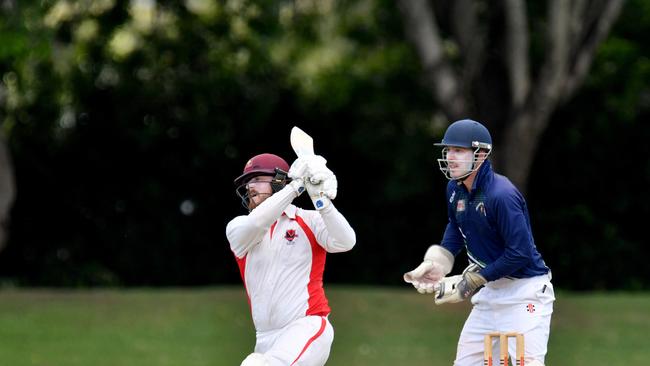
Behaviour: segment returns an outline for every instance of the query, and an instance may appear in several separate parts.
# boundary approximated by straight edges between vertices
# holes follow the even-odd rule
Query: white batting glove
[[[309,179],[312,184],[318,184],[327,180],[331,178],[334,174],[326,165],[326,161],[323,157],[318,155],[314,155],[307,160],[307,171]],[[329,197],[332,199],[334,197]]]
[[[337,194],[337,184],[336,175],[332,174],[325,178],[320,183],[316,184],[312,184],[308,178],[305,183],[305,187],[316,209],[319,210],[323,209],[327,207],[331,204],[331,200],[335,198]]]
[[[318,184],[334,174],[326,165],[326,161],[321,155],[306,155],[296,159],[292,164],[287,175],[292,179],[299,178],[303,178],[305,181],[309,179],[312,184]]]
[[[329,199],[333,200],[336,198],[338,190],[338,182],[335,175],[333,174],[328,178],[323,181],[323,190],[325,194]]]
[[[307,176],[308,170],[307,164],[308,160],[304,157],[300,157],[295,160],[292,164],[287,174],[289,178],[294,179],[301,179]]]
[[[333,173],[325,174],[318,173],[309,179],[308,179],[310,184],[315,188],[313,192],[320,196],[325,196],[332,200],[336,198],[338,190],[338,182],[336,177]],[[317,183],[313,183],[316,181]]]

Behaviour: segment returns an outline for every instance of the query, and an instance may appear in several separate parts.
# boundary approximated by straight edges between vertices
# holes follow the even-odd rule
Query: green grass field
[[[92,366],[238,365],[254,345],[254,334],[244,291],[239,286],[198,289],[58,291],[22,289],[0,290],[0,365],[19,366]],[[367,287],[329,286],[327,290],[333,312],[331,319],[336,331],[334,344],[328,365],[338,366],[387,365],[431,366],[452,364],[457,338],[469,308],[467,304],[434,306],[430,297],[420,295],[409,289]],[[650,294],[575,294],[558,291],[546,364],[555,366],[646,365],[650,359],[650,342],[647,337],[650,327]]]

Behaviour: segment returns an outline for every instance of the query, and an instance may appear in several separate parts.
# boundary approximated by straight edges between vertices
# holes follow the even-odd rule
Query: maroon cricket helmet
[[[288,163],[280,157],[276,155],[268,153],[264,153],[255,156],[246,162],[243,172],[243,174],[236,178],[234,182],[238,186],[254,177],[263,175],[276,176],[276,168],[286,173],[289,169]]]

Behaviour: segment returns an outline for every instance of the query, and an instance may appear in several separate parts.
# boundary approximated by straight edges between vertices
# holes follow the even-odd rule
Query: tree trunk
[[[440,31],[432,5],[426,0],[399,0],[397,4],[404,19],[406,35],[415,47],[423,66],[423,77],[437,106],[451,122],[461,118],[475,118],[487,125],[493,136],[500,137],[493,159],[498,170],[510,178],[520,191],[525,194],[531,167],[541,138],[549,123],[550,116],[557,106],[572,96],[585,79],[597,47],[605,38],[620,13],[623,0],[581,1],[549,0],[545,22],[545,40],[544,59],[537,73],[531,71],[532,65],[529,55],[530,36],[525,0],[506,0],[503,6],[490,8],[504,13],[505,31],[498,36],[503,38],[503,42],[497,42],[489,37],[488,28],[496,24],[479,25],[481,19],[486,20],[485,14],[480,14],[478,2],[460,0],[438,8],[445,12],[439,18],[450,24],[450,32]],[[502,59],[499,65],[505,66],[505,81],[496,74],[490,74],[489,58],[484,56],[488,41],[492,46],[503,44],[505,49],[491,55]],[[461,56],[452,62],[444,47],[445,42],[456,45]],[[475,98],[477,85],[490,92],[487,98]],[[507,85],[508,93],[497,93],[503,85]],[[505,100],[501,96],[507,94],[511,99]],[[476,116],[471,111],[478,111],[480,115]],[[450,38],[441,36],[451,33]],[[475,70],[486,70],[483,74]],[[531,75],[538,75],[534,81]]]
[[[508,123],[503,135],[503,140],[497,156],[496,164],[502,171],[523,194],[526,194],[528,179],[533,161],[536,153],[543,129],[532,127],[540,125],[540,116],[534,116],[530,111],[526,111]]]
[[[10,157],[10,154],[4,136],[0,136],[0,250],[4,249],[8,235],[8,230],[10,218],[10,213],[15,197],[15,187],[14,172]]]

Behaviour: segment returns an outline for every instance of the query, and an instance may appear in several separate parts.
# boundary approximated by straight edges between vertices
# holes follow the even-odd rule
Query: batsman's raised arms
[[[325,165],[326,161],[321,155],[305,155],[295,160],[289,170],[288,175],[291,179],[303,181],[306,189],[313,203],[315,208],[319,210],[327,207],[336,196],[338,189],[338,185],[336,177],[332,171]]]
[[[313,185],[317,185],[334,175],[333,172],[327,168],[325,159],[321,156],[314,153],[313,138],[298,127],[294,126],[291,131],[290,136],[290,143],[298,159],[293,163],[289,172],[289,177],[293,179],[300,178],[304,180],[308,178]],[[332,199],[335,197],[329,197]]]
[[[297,158],[291,166],[288,173],[288,177],[294,180],[302,180],[315,208],[319,210],[326,208],[337,195],[338,185],[336,177],[332,171],[326,166],[327,160],[321,156],[314,153],[313,144],[313,138],[297,127],[293,127],[290,136],[290,143],[297,156]]]

